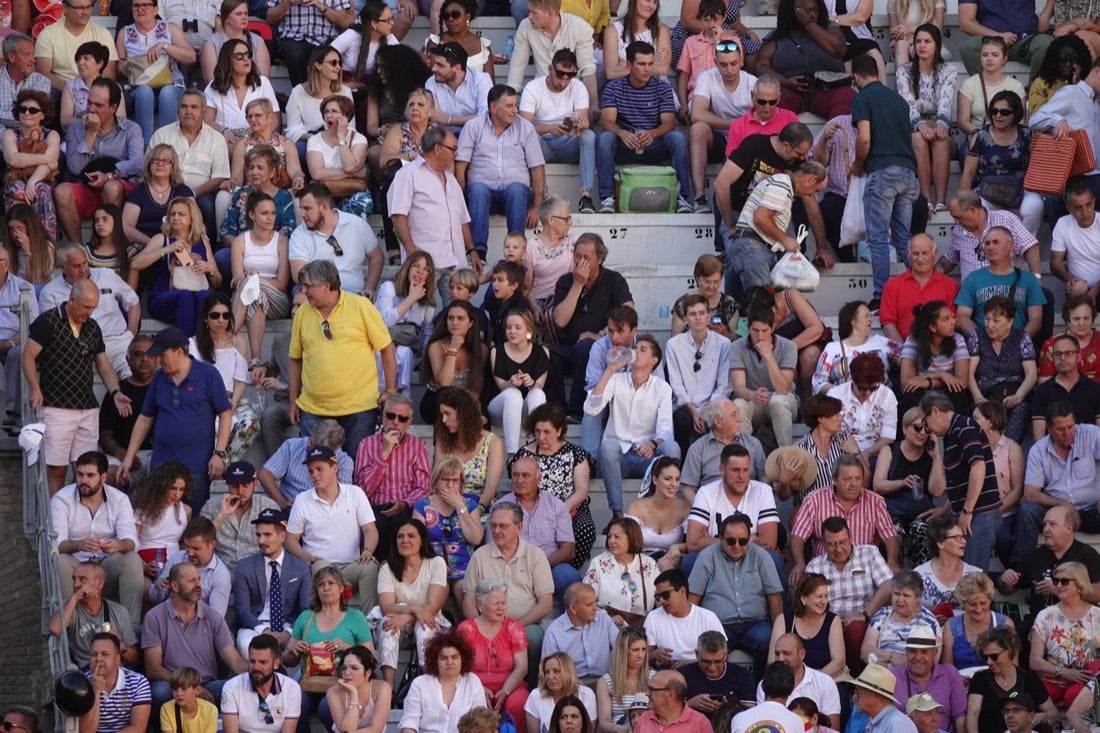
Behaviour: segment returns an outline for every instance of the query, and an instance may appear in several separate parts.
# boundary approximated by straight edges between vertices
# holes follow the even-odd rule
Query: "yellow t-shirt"
[[[593,27],[595,33],[601,34],[610,21],[609,0],[562,0],[560,12],[566,12],[580,17]]]
[[[175,700],[170,700],[162,706],[160,713],[160,728],[161,732],[182,733],[215,733],[217,729],[218,710],[215,705],[203,699],[198,699],[198,712],[194,718],[191,718],[181,712],[182,731],[177,731],[175,710],[176,706]]]
[[[323,417],[336,417],[376,409],[379,395],[375,353],[392,343],[389,333],[380,313],[368,299],[342,290],[339,300],[327,319],[331,341],[326,337],[320,312],[308,304],[299,308],[293,319],[289,357],[302,360],[301,392],[298,399],[299,409]]]
[[[78,37],[66,30],[63,18],[41,31],[36,42],[35,58],[50,58],[53,62],[52,73],[67,81],[75,78],[78,74],[75,62],[75,52],[80,45],[86,42],[94,41],[104,44],[109,50],[109,59],[117,62],[118,56],[114,38],[107,29],[92,19]]]

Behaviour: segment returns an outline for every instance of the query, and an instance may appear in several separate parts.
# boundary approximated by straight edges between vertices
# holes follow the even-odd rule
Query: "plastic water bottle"
[[[110,0],[100,0],[98,10],[100,16],[108,16],[110,13]]]
[[[507,38],[505,49],[505,60],[510,60],[511,57],[514,51],[514,36],[510,33]]]
[[[625,347],[613,347],[607,351],[607,364],[614,364],[625,360],[627,365],[633,364],[636,358],[636,353],[633,348]]]

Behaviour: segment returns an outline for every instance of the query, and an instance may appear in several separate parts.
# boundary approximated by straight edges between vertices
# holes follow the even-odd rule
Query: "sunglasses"
[[[344,255],[344,251],[336,239],[335,235],[329,235],[326,241],[333,249],[336,256],[340,257]]]
[[[735,537],[724,537],[723,540],[725,544],[731,547],[738,546],[744,547],[748,545],[751,539],[744,537],[739,538]]]
[[[321,321],[321,329],[324,337],[329,341],[333,341],[333,335],[329,323],[327,319]]]
[[[993,116],[1002,116],[1007,117],[1013,115],[1013,110],[1006,108],[992,108],[989,113]]]
[[[228,312],[211,312],[207,314],[207,318],[211,320],[224,320],[229,321],[231,318],[231,314]]]
[[[1070,578],[1066,577],[1054,577],[1050,579],[1054,585],[1058,585],[1067,586],[1074,581]]]
[[[979,655],[982,660],[991,661],[995,661],[1004,653],[1004,649],[996,652],[986,653]]]
[[[672,593],[672,590],[664,590],[666,591],[655,592],[654,595],[655,600],[660,601],[667,601],[670,597]]]
[[[715,49],[718,52],[732,52],[740,50],[739,44],[733,41],[722,41],[716,44]]]
[[[266,701],[261,699],[259,702],[259,711],[264,714],[264,723],[271,726],[274,722],[274,718]]]
[[[17,114],[37,114],[42,113],[42,109],[37,107],[20,106],[16,108]]]
[[[774,99],[763,99],[757,98],[755,101],[757,105],[766,106],[774,106],[778,104],[780,100],[778,98]]]
[[[408,423],[412,419],[411,416],[404,415],[400,415],[392,411],[388,411],[384,413],[386,419],[393,421],[397,421],[403,423]]]
[[[243,60],[252,58],[251,52],[243,51],[240,51],[231,53],[233,60]]]
[[[322,62],[325,66],[326,65],[333,67],[340,67],[341,63],[340,59],[329,59]]]
[[[463,16],[463,12],[459,10],[454,10],[440,15],[443,20],[455,20],[459,19]]]
[[[694,354],[693,372],[697,373],[702,369],[700,361],[703,355],[701,350],[696,350]]]
[[[637,584],[632,578],[630,572],[623,572],[621,576],[621,580],[627,583],[627,587],[631,593],[636,592],[637,588]]]
[[[572,79],[578,76],[579,70],[569,71],[564,71],[560,70],[555,67],[554,70],[555,76],[560,79]]]
[[[916,432],[922,433],[927,431],[927,426],[923,423],[914,423],[909,426]]]

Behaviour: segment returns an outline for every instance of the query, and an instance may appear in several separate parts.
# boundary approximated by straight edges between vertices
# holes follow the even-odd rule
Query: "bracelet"
[[[449,351],[445,351],[445,356],[456,357],[457,357],[457,350],[447,350]]]
[[[447,117],[447,121],[446,126],[448,126],[448,127],[452,126],[452,118],[450,114],[448,114]]]

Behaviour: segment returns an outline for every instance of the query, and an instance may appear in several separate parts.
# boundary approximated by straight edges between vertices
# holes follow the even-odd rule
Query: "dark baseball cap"
[[[238,485],[250,483],[254,480],[256,472],[255,467],[250,463],[246,461],[237,461],[230,464],[227,468],[225,474],[225,479],[227,484]]]
[[[148,356],[158,356],[164,353],[167,349],[174,348],[179,348],[186,349],[188,346],[188,338],[180,329],[173,326],[161,330],[153,337],[151,346],[145,351]]]
[[[1002,707],[1006,707],[1011,704],[1019,705],[1030,712],[1036,712],[1038,707],[1033,697],[1026,693],[1020,693],[1014,692],[1002,699],[1001,703]]]
[[[250,523],[254,525],[265,524],[269,524],[285,526],[287,520],[283,511],[279,509],[272,508],[268,508],[261,511],[257,518]]]
[[[309,451],[303,464],[308,464],[314,461],[327,461],[334,464],[337,462],[336,456],[333,450],[325,446],[314,446]]]

